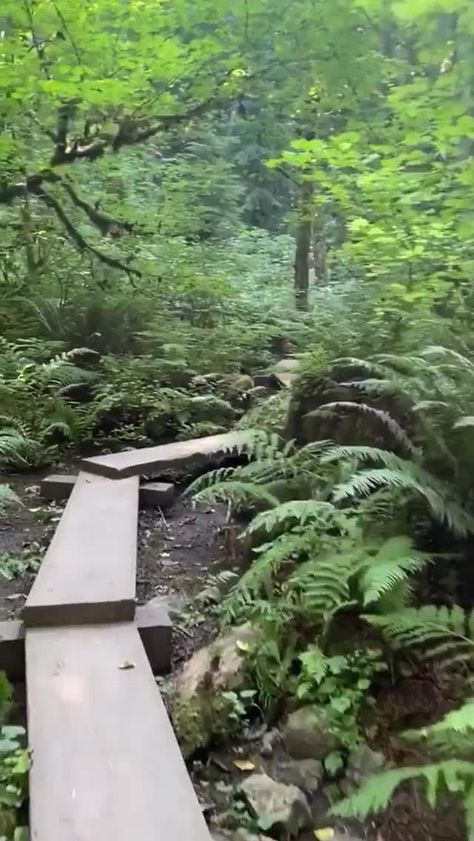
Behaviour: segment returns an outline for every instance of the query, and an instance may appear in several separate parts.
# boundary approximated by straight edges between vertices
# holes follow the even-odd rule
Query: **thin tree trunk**
[[[312,201],[314,186],[312,182],[307,180],[302,183],[301,188],[297,226],[295,237],[294,289],[295,301],[296,308],[302,310],[308,310],[309,267],[312,233],[312,220],[313,214]]]

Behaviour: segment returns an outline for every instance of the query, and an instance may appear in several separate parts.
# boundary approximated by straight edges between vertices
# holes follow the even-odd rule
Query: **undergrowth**
[[[470,738],[472,727],[472,678],[474,662],[474,614],[454,602],[426,604],[420,582],[447,562],[446,554],[419,544],[418,534],[431,522],[460,543],[474,533],[474,515],[466,473],[470,463],[456,436],[472,426],[474,367],[468,358],[438,346],[412,356],[379,355],[373,360],[337,359],[326,372],[305,370],[292,398],[301,401],[312,382],[321,405],[311,411],[312,421],[336,416],[346,420],[341,441],[318,437],[302,445],[286,441],[273,431],[272,423],[248,433],[244,464],[215,470],[197,480],[190,490],[197,501],[224,501],[249,522],[241,534],[251,548],[252,562],[237,583],[228,584],[219,612],[225,624],[251,620],[260,629],[259,643],[247,652],[248,675],[257,692],[258,703],[271,717],[288,695],[296,706],[309,702],[325,709],[340,753],[334,768],[343,766],[345,752],[364,737],[362,711],[371,705],[384,671],[393,676],[426,667],[463,676],[466,698],[464,706],[430,727],[412,736],[434,750],[436,755],[420,767],[391,769],[377,776],[335,809],[341,814],[364,816],[386,806],[396,785],[416,775],[427,780],[429,801],[432,806],[443,789],[456,792],[464,804],[469,832],[474,833],[472,753],[465,755],[460,734]],[[366,442],[357,418],[371,415],[375,423],[377,446]],[[325,389],[338,385],[362,395],[349,400],[325,400]],[[356,629],[353,641],[344,637],[343,627]],[[359,373],[349,381],[348,368]],[[384,403],[387,393],[398,401]],[[316,431],[328,432],[324,422]],[[449,470],[439,454],[448,458]]]

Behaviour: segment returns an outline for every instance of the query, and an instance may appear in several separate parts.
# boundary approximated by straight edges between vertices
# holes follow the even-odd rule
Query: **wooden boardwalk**
[[[112,621],[133,620],[135,612],[137,519],[138,505],[138,478],[134,477],[118,482],[112,482],[101,477],[81,472],[25,605],[23,616],[25,625],[65,625]]]
[[[27,631],[26,646],[28,685],[28,725],[33,754],[30,775],[30,821],[34,841],[210,841],[210,837],[137,631],[130,622],[117,625],[34,629]]]
[[[158,628],[162,635],[156,635],[156,611],[150,606],[140,619],[140,633],[135,620],[136,540],[138,509],[138,475],[164,467],[211,459],[238,445],[239,436],[226,435],[84,461],[97,475],[81,472],[25,606],[28,733],[32,762],[30,774],[30,841],[210,841],[210,836],[143,648],[158,668],[169,659],[170,627],[165,620]]]
[[[81,464],[83,469],[89,472],[116,479],[132,476],[155,473],[177,468],[187,470],[196,467],[205,467],[209,461],[223,456],[236,450],[246,439],[245,433],[235,432],[184,441],[164,445],[102,456],[83,460]]]

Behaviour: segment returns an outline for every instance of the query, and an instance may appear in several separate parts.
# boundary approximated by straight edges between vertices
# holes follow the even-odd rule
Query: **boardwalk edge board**
[[[221,458],[234,452],[246,441],[249,433],[239,432],[227,433],[152,447],[139,449],[81,460],[82,469],[98,475],[116,479],[132,476],[153,474],[173,469],[190,469],[196,466],[203,466],[217,458]]]

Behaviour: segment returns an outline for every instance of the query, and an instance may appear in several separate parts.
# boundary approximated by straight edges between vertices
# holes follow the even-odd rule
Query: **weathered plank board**
[[[117,625],[28,629],[26,634],[28,730],[32,761],[30,776],[30,829],[32,841],[158,841],[210,841],[210,837],[136,629],[130,622]]]
[[[174,484],[167,482],[143,482],[139,488],[139,503],[141,507],[167,508],[174,502],[176,489]],[[40,494],[43,499],[58,502],[69,499],[77,479],[77,474],[51,474],[41,480],[40,487]]]
[[[137,606],[135,616],[135,625],[138,631],[153,674],[166,674],[171,670],[172,650],[172,623],[168,612],[164,604],[158,604],[153,600],[145,605]],[[23,622],[16,619],[0,621],[0,670],[5,672],[9,680],[20,681],[25,678],[25,630]]]
[[[140,449],[86,459],[81,462],[83,469],[93,473],[113,478],[117,478],[162,472],[171,468],[188,469],[205,464],[214,457],[220,457],[236,448],[244,442],[246,433],[232,432],[153,447]]]
[[[43,561],[24,608],[23,617],[26,626],[43,625],[62,625],[129,620],[134,619],[138,501],[138,477],[115,482],[85,473],[80,473],[50,546]]]

